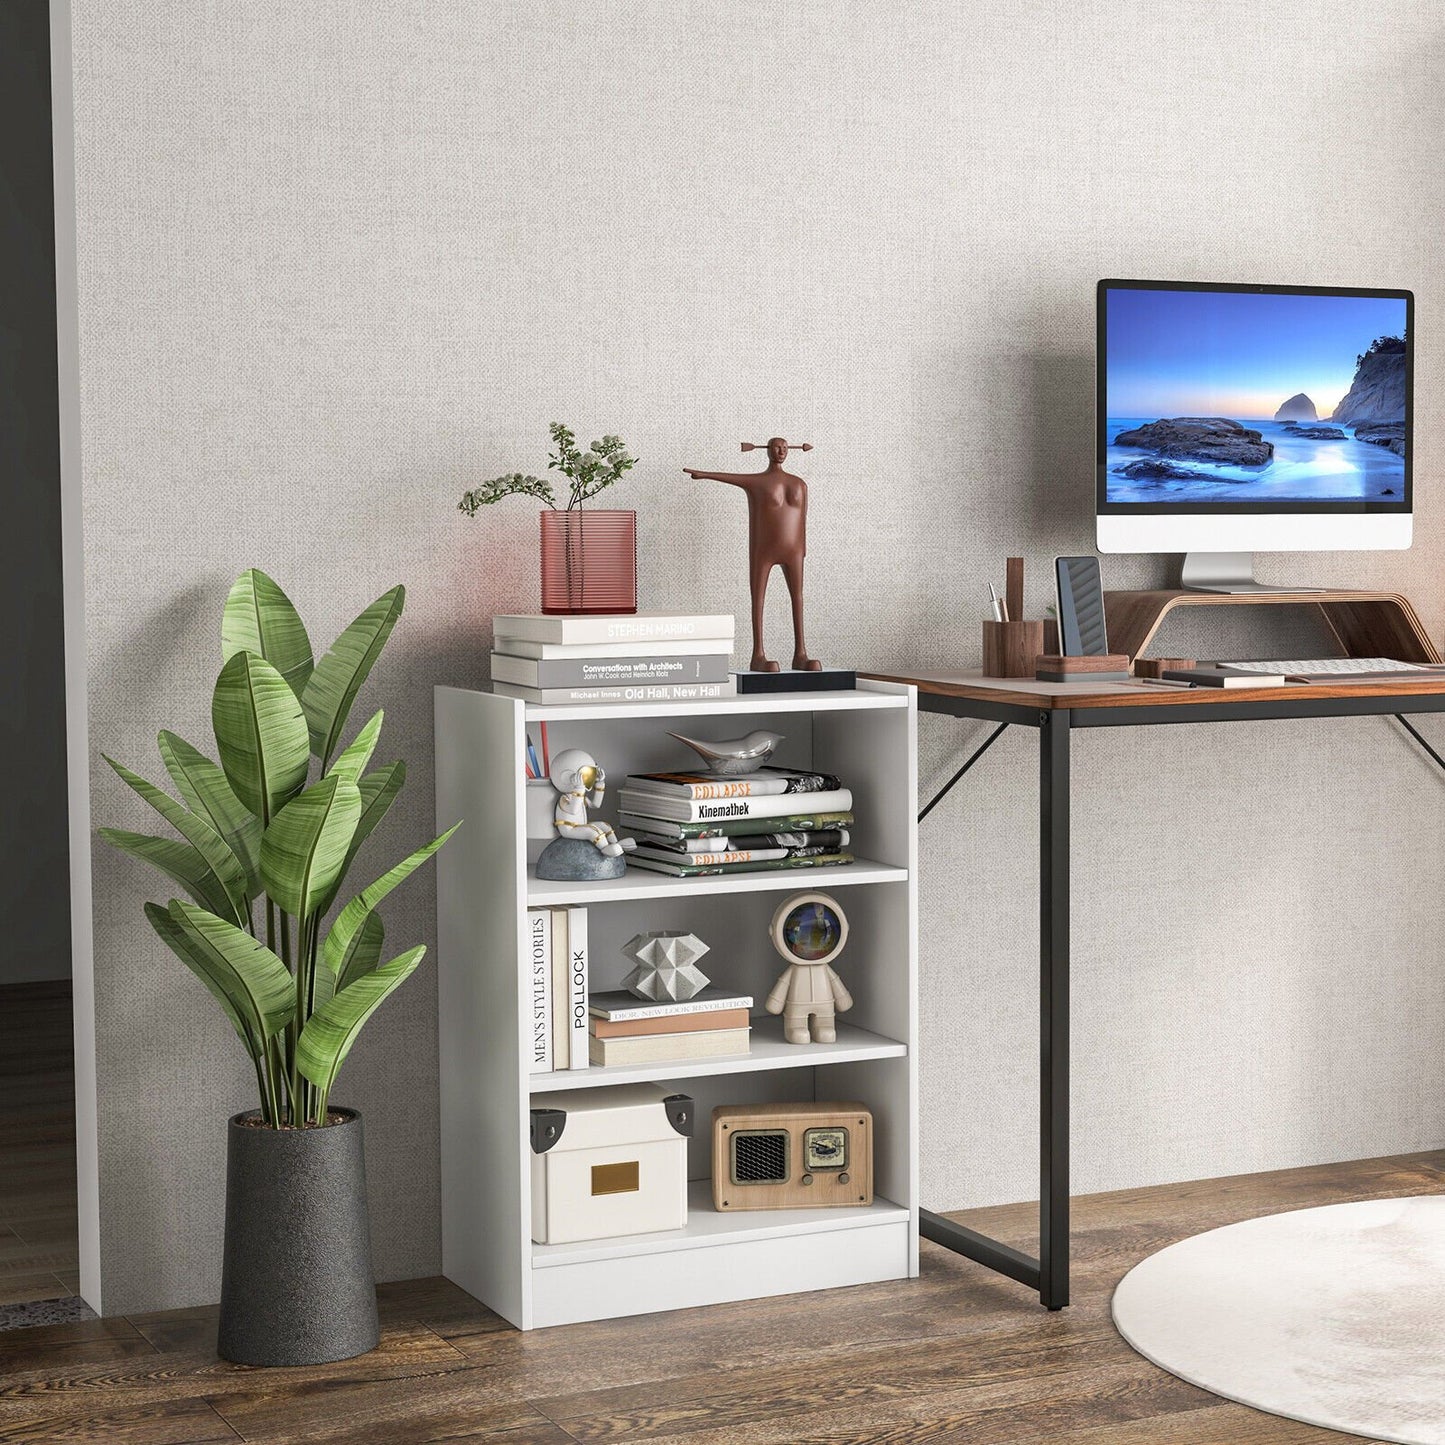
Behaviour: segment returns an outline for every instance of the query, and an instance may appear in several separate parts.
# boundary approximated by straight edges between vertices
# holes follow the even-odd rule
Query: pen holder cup
[[[982,673],[988,677],[1034,678],[1037,655],[1044,651],[1045,625],[1043,621],[1015,621],[1001,622],[985,619],[983,623]]]
[[[533,780],[526,781],[525,796],[526,837],[530,840],[540,840],[549,841],[556,837],[555,814],[558,795],[551,782],[545,779]]]

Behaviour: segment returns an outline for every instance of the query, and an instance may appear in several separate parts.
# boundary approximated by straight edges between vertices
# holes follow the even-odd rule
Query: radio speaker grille
[[[735,1133],[731,1139],[732,1153],[732,1181],[737,1184],[786,1182],[788,1175],[789,1136],[786,1130],[760,1130]]]

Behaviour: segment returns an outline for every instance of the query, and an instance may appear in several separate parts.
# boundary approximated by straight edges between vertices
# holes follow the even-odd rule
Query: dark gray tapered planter
[[[225,1245],[218,1350],[223,1359],[250,1365],[303,1365],[345,1359],[370,1351],[378,1344],[378,1321],[370,1252],[361,1116],[350,1110],[334,1109],[345,1121],[322,1128],[278,1130],[247,1125],[252,1114],[237,1115],[229,1122]]]

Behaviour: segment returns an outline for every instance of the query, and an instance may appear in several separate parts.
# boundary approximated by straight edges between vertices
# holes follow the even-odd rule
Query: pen
[[[994,584],[988,583],[994,620],[1001,622],[1008,620],[1003,602],[999,597]]]
[[[1161,679],[1142,677],[1137,677],[1131,680],[1136,684],[1187,689],[1193,688],[1195,684],[1187,681],[1172,679]]]

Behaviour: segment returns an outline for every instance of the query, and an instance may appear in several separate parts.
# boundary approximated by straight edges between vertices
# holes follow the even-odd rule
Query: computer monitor
[[[1185,552],[1184,586],[1224,592],[1275,591],[1253,581],[1251,552],[1387,549],[1410,546],[1412,521],[1413,292],[1396,290],[1103,280],[1097,289],[1097,545],[1100,553]]]

